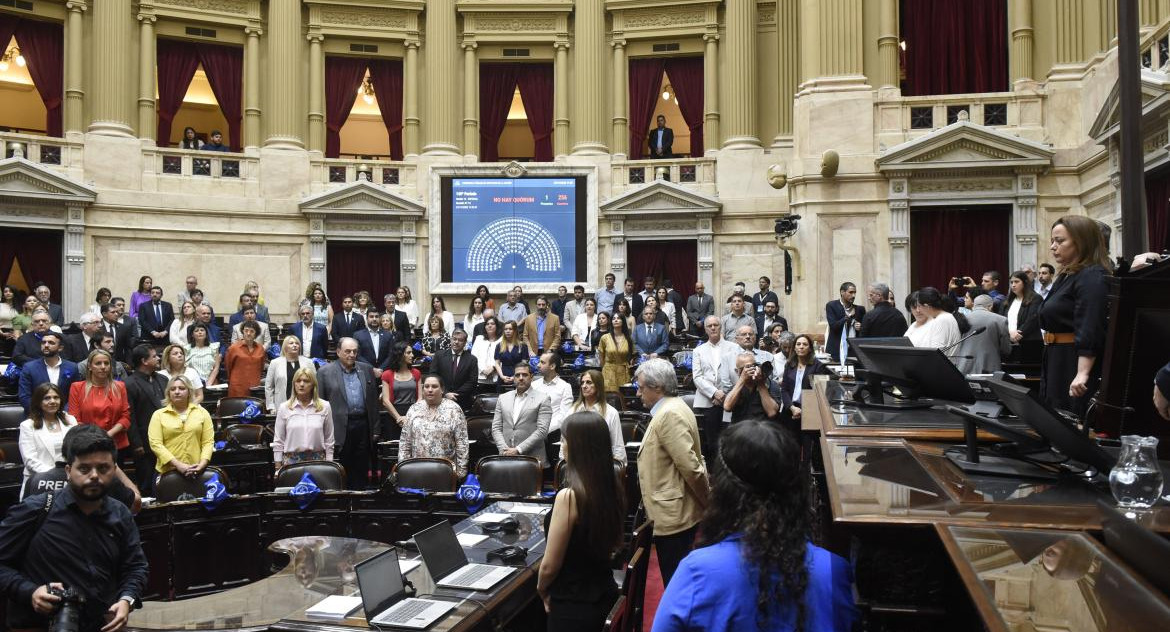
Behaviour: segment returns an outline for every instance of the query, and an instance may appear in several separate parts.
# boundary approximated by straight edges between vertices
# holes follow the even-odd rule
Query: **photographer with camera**
[[[780,405],[772,395],[769,389],[769,380],[773,369],[770,361],[758,363],[755,355],[749,351],[736,356],[735,369],[738,379],[724,400],[723,409],[731,413],[731,423],[751,419],[775,419],[780,409]]]
[[[7,624],[12,629],[76,630],[80,632],[116,632],[125,627],[130,611],[138,602],[147,580],[147,562],[141,547],[138,529],[127,507],[107,496],[117,471],[115,442],[103,431],[94,425],[78,425],[67,431],[63,445],[68,483],[61,491],[32,495],[10,508],[0,527],[0,590],[8,597]]]

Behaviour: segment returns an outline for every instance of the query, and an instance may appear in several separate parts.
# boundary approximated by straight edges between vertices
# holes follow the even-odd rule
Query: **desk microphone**
[[[959,341],[950,345],[940,348],[940,351],[946,352],[955,347],[972,337],[980,334],[986,331],[986,326],[981,326],[971,331],[967,335],[962,337]]]

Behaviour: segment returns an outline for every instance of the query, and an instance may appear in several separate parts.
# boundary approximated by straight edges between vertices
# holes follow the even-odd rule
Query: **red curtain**
[[[63,28],[61,24],[29,20],[20,20],[15,32],[16,39],[27,62],[27,68],[35,86],[46,108],[46,133],[50,136],[59,137],[63,135],[62,109],[63,97]],[[5,37],[3,32],[4,28],[0,25],[0,46],[7,46],[10,36]]]
[[[629,118],[628,122],[630,136],[629,159],[642,159],[643,150],[661,85],[665,64],[665,60],[658,58],[636,58],[630,60],[628,77],[629,91]]]
[[[336,158],[340,155],[340,129],[344,124],[352,108],[365,75],[368,64],[366,59],[346,57],[326,57],[325,72],[326,106],[326,148],[325,157]]]
[[[0,55],[6,52],[8,45],[15,33],[19,24],[22,20],[15,16],[4,13],[0,13]]]
[[[945,293],[950,279],[956,276],[969,276],[978,281],[984,272],[997,270],[1004,279],[1010,274],[1009,259],[1010,209],[1001,207],[949,209],[911,212],[912,283],[915,289],[930,285]]]
[[[370,77],[377,99],[382,118],[388,132],[391,158],[395,160],[403,160],[403,142],[402,138],[403,122],[403,68],[402,61],[397,59],[371,59],[369,63]]]
[[[960,2],[941,2],[937,0],[901,0],[902,38],[906,44],[906,75],[903,91],[904,96],[1008,91],[1007,51],[1007,4],[1005,0],[964,0]]]
[[[674,288],[685,297],[692,293],[697,279],[697,242],[693,240],[657,240],[655,241],[627,241],[627,252],[626,256],[628,276],[635,279],[639,289],[643,278],[650,276],[655,278],[659,286],[664,279],[670,279]]]
[[[32,284],[42,280],[49,285],[53,296],[59,304],[61,296],[62,253],[63,231],[44,231],[7,228],[0,232],[0,283],[11,283],[31,293]],[[18,262],[22,275],[12,276],[15,261]]]
[[[499,160],[498,143],[507,122],[507,116],[517,85],[517,64],[509,63],[480,63],[479,73],[480,105],[480,162],[493,162]]]
[[[158,120],[156,132],[156,146],[169,147],[173,120],[181,105],[199,63],[199,59],[195,46],[185,42],[163,39],[158,39],[156,46],[158,85]]]
[[[1145,192],[1147,204],[1148,237],[1149,251],[1160,252],[1164,249],[1170,248],[1170,172],[1165,172],[1155,177],[1147,178],[1145,185]]]
[[[380,307],[382,303],[381,297],[388,293],[392,293],[399,284],[400,251],[398,242],[343,242],[329,241],[326,248],[327,277],[325,286],[334,309],[339,311],[342,298],[366,289],[374,298],[374,304]]]
[[[703,134],[704,114],[704,57],[681,57],[667,59],[665,63],[665,71],[677,98],[680,110],[690,132],[690,156],[695,157],[704,156],[704,138]]]
[[[242,148],[241,136],[242,114],[242,86],[243,50],[238,47],[225,46],[199,43],[197,47],[197,53],[216,99],[228,125],[229,146],[234,151],[238,151]]]
[[[552,64],[516,64],[515,74],[530,128],[534,137],[534,161],[550,162],[554,159],[552,137],[553,129],[554,85]]]

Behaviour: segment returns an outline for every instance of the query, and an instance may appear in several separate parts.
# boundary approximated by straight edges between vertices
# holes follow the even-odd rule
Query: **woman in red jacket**
[[[128,432],[130,428],[129,405],[125,386],[112,378],[113,359],[109,352],[102,349],[92,350],[87,359],[87,376],[85,382],[74,382],[70,388],[69,412],[80,424],[94,424],[106,431],[119,450],[125,450],[129,446]]]

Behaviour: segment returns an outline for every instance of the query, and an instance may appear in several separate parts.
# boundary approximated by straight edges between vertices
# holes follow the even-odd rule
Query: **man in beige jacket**
[[[697,422],[692,410],[677,394],[678,385],[674,367],[665,359],[651,359],[640,364],[635,376],[642,404],[652,413],[638,456],[638,474],[644,506],[648,517],[654,521],[654,541],[664,587],[668,584],[677,567],[693,546],[698,524],[709,501],[709,483],[701,449]]]

